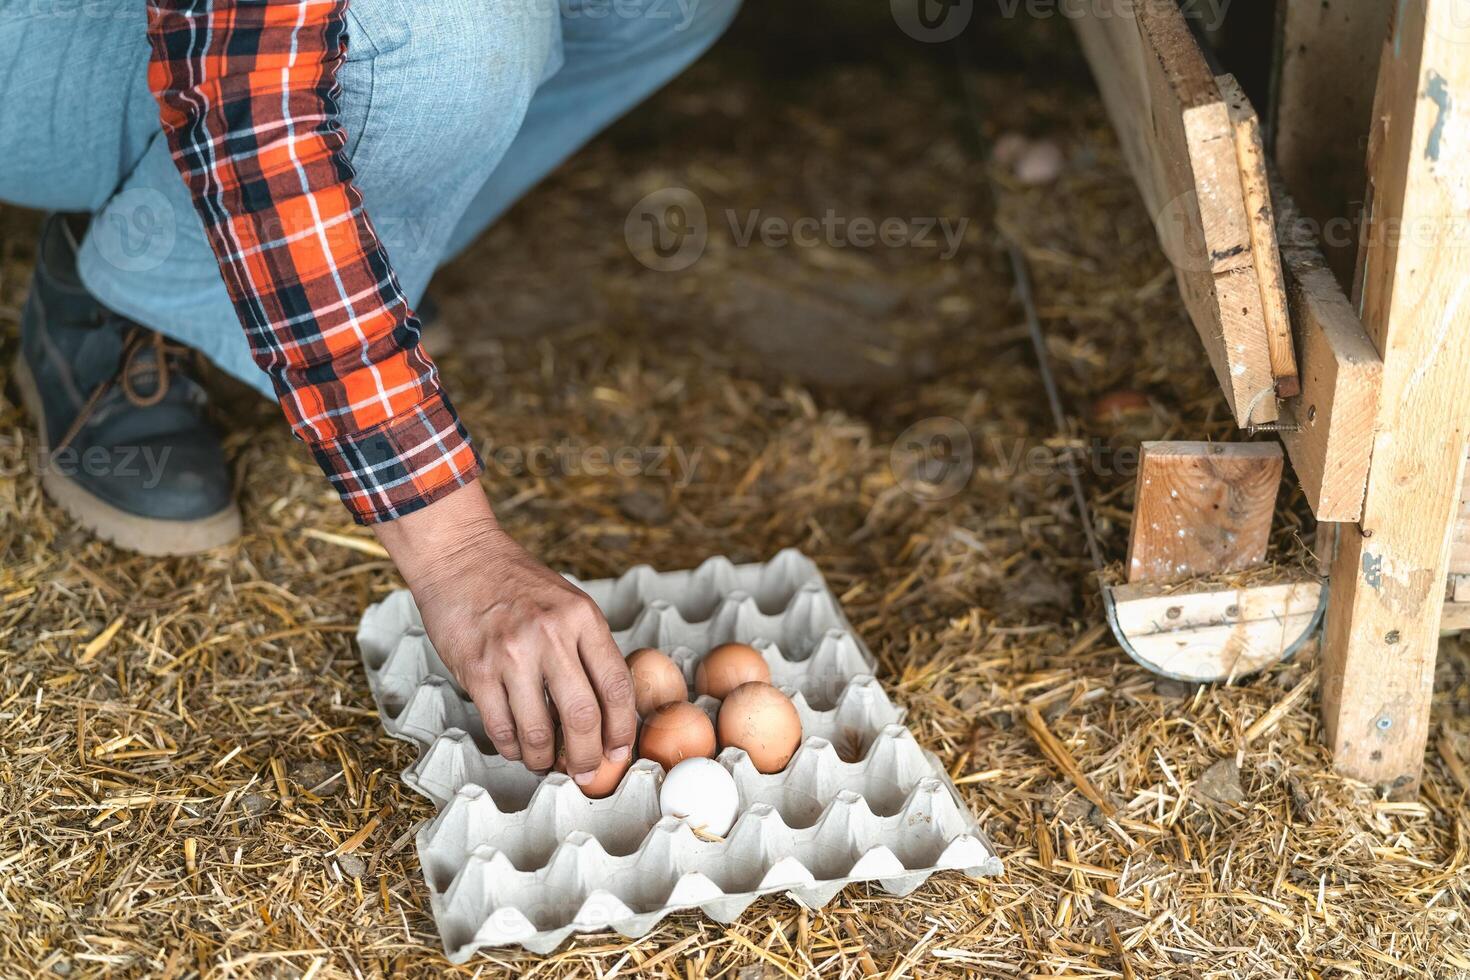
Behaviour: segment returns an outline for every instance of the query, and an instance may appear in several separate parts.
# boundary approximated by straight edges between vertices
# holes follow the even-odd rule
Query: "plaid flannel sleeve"
[[[336,73],[344,57],[346,0],[149,0],[150,80],[176,165],[189,187],[257,363],[269,375],[294,433],[310,446],[319,464],[359,524],[388,520],[410,513],[477,477],[483,466],[440,383],[437,369],[420,344],[420,330],[354,185],[338,114]]]

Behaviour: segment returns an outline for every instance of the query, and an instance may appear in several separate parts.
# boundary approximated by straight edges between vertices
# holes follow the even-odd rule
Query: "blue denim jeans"
[[[339,72],[342,118],[357,185],[411,303],[418,304],[434,270],[465,247],[517,199],[598,132],[685,68],[713,43],[733,18],[740,0],[351,0],[347,60]],[[149,53],[143,0],[10,0],[0,5],[0,199],[27,207],[95,214],[79,256],[80,275],[90,291],[109,308],[201,351],[226,371],[273,398],[268,381],[255,366],[189,194],[170,157],[146,78]]]

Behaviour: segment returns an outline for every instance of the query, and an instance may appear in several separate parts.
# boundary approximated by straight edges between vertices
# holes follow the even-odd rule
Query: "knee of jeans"
[[[393,141],[400,146],[435,154],[455,155],[471,147],[482,149],[502,138],[509,141],[520,124],[530,99],[560,53],[556,0],[523,0],[491,5],[479,0],[403,0],[400,10],[407,23],[403,45],[375,58],[372,100],[387,99]]]

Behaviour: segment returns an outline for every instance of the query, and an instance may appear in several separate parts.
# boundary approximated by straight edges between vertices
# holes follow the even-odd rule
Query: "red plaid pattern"
[[[295,434],[311,447],[319,464],[360,524],[388,520],[411,512],[477,477],[483,466],[440,384],[437,370],[420,343],[420,330],[352,181],[337,104],[336,73],[345,55],[345,0],[149,0],[150,81],[175,161],[193,197],[258,365],[269,375]]]

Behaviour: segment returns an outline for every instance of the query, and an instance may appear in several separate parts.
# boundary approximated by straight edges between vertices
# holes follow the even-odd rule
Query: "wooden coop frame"
[[[1214,66],[1215,48],[1197,37],[1177,0],[1097,0],[1077,5],[1076,30],[1130,167],[1176,275],[1178,287],[1239,427],[1276,431],[1317,520],[1335,543],[1327,556],[1329,595],[1322,645],[1321,696],[1326,738],[1338,770],[1402,798],[1416,795],[1428,736],[1434,664],[1442,628],[1470,628],[1470,496],[1463,490],[1470,406],[1470,0],[1355,0],[1351,3],[1279,0],[1264,126],[1233,76]]]

